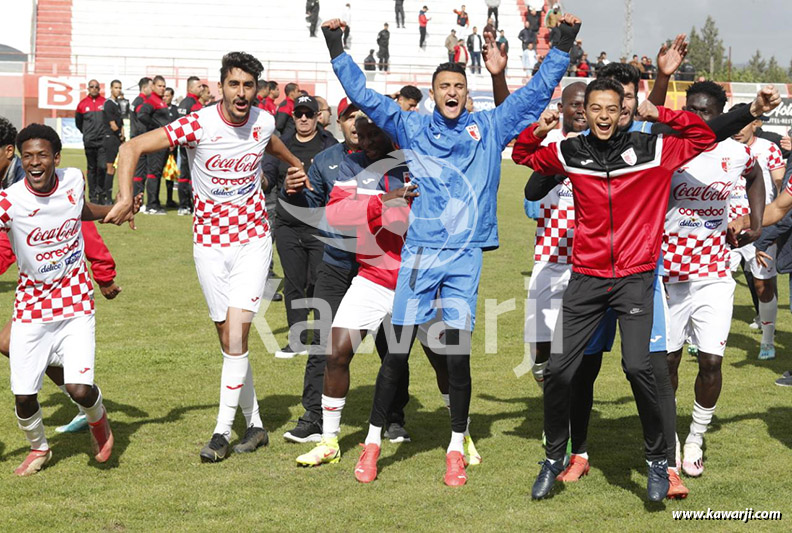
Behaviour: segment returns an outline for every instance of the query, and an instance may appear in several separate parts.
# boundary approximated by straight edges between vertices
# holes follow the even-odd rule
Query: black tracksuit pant
[[[169,153],[168,148],[160,151],[151,153],[147,155],[147,172],[145,184],[146,194],[146,204],[147,208],[161,208],[161,203],[159,199],[160,187],[163,172]]]
[[[95,203],[99,202],[104,192],[104,188],[106,169],[106,163],[104,155],[104,149],[102,145],[96,146],[85,147],[85,152],[87,164],[87,174],[86,178],[87,182],[90,202]]]
[[[324,338],[331,330],[332,321],[343,298],[357,273],[357,268],[349,270],[323,262],[318,269],[317,279],[314,289],[313,298],[327,303],[332,316],[325,317],[318,310],[315,315],[315,321],[321,321],[321,330],[315,329],[315,334],[321,331],[319,343],[310,346],[305,371],[302,404],[306,411],[302,419],[313,422],[322,422],[321,400],[329,338]],[[409,400],[409,370],[399,382],[397,394],[387,417],[388,424],[394,422],[404,425],[404,408]],[[387,336],[381,327],[374,342],[381,359],[387,354]]]
[[[307,330],[303,327],[301,331],[294,326],[307,322],[309,310],[304,304],[297,302],[297,309],[294,305],[296,300],[312,298],[314,286],[317,279],[317,270],[322,261],[324,250],[324,245],[316,236],[316,230],[310,226],[285,224],[279,221],[275,226],[276,244],[284,276],[284,287],[283,291],[289,332],[289,344],[292,349],[297,349],[300,345],[307,346]]]
[[[562,461],[569,436],[570,404],[575,377],[584,357],[584,349],[608,307],[612,308],[617,314],[622,342],[622,366],[633,391],[643,429],[646,458],[651,461],[664,459],[666,451],[662,419],[657,399],[657,387],[649,357],[649,345],[653,316],[654,270],[621,278],[599,278],[573,272],[563,299],[562,317],[563,352],[551,354],[544,376],[544,426],[547,443],[546,452],[549,459]]]

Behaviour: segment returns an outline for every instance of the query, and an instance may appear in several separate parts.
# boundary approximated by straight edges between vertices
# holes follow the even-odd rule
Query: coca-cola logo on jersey
[[[248,153],[239,158],[224,158],[220,154],[216,154],[210,157],[206,162],[206,167],[209,171],[232,172],[251,172],[258,168],[263,152],[261,153]]]
[[[728,200],[730,196],[730,184],[726,182],[714,182],[704,186],[690,186],[686,183],[681,183],[673,188],[673,196],[675,200],[722,201]]]
[[[65,242],[78,234],[81,226],[81,220],[77,217],[64,221],[60,227],[48,229],[36,228],[27,236],[27,242],[29,246],[49,245],[55,243]]]

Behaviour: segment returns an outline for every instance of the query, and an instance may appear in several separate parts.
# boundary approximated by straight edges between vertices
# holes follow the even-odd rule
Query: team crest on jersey
[[[405,183],[409,183],[410,181],[410,174],[408,171],[404,171],[406,172],[403,172],[403,182]]]
[[[262,131],[260,126],[255,126],[252,130],[252,135],[254,139],[254,140],[258,142],[260,140]]]
[[[637,155],[632,147],[627,150],[621,154],[621,158],[630,166],[634,166],[637,162]]]
[[[721,162],[722,168],[724,172],[729,172],[730,168],[731,168],[730,159],[729,157],[724,157]]]
[[[471,137],[473,139],[476,141],[480,141],[481,137],[479,129],[476,123],[471,125],[467,126],[466,130]]]
[[[76,205],[76,201],[73,194],[73,189],[69,189],[66,193],[66,195],[68,199],[72,205]]]

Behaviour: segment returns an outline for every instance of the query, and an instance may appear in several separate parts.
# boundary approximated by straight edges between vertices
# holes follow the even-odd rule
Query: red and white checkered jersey
[[[247,120],[239,125],[228,122],[222,114],[222,102],[214,106],[204,108],[179,119],[164,127],[171,146],[182,146],[186,148],[191,175],[195,209],[193,227],[195,244],[212,247],[224,247],[243,244],[251,240],[269,236],[269,229],[264,194],[261,188],[261,163],[265,149],[275,128],[274,118],[268,113],[256,107],[252,107]]]
[[[748,145],[757,161],[762,171],[765,185],[766,197],[766,204],[771,203],[779,191],[775,191],[775,185],[772,179],[771,172],[785,168],[785,162],[780,150],[776,144],[766,139],[754,136]]]
[[[535,248],[534,261],[539,262],[546,262],[566,264],[571,264],[571,259],[573,239],[575,216],[571,181],[567,178],[544,197],[540,203],[540,209],[535,238]],[[560,128],[550,131],[542,143],[543,147],[562,140],[566,137]]]
[[[756,162],[749,148],[731,139],[727,139],[708,151],[702,153],[675,172],[672,178],[671,189],[662,247],[665,279],[668,283],[683,282],[691,280],[718,277],[729,276],[729,249],[726,245],[726,233],[728,225],[729,204],[732,190],[741,178],[752,169]]]
[[[81,219],[84,202],[84,177],[80,170],[74,168],[56,169],[56,187],[46,195],[35,192],[24,179],[0,192],[0,229],[8,232],[13,251],[17,258],[19,276],[14,307],[13,321],[29,323],[58,321],[94,313],[93,286],[86,267]]]

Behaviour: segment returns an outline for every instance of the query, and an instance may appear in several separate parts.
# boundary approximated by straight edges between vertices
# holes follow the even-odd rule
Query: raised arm
[[[549,52],[536,75],[532,77],[528,84],[513,93],[499,106],[493,112],[493,124],[496,130],[500,144],[504,147],[531,123],[535,121],[546,108],[550,102],[554,91],[567,71],[569,64],[569,50],[573,44],[581,25],[580,20],[570,14],[565,14],[559,27],[561,32],[561,40],[558,45]]]
[[[670,79],[682,63],[687,53],[687,49],[688,45],[685,34],[678,34],[670,46],[663,44],[661,47],[657,57],[657,76],[652,90],[647,99],[657,106],[664,106]]]
[[[331,62],[335,73],[349,99],[403,148],[408,148],[411,135],[405,129],[408,120],[420,121],[418,114],[402,111],[398,104],[390,98],[366,87],[366,79],[365,75],[349,55],[344,52],[342,41],[343,29],[346,24],[337,18],[323,23],[322,28],[331,58]]]
[[[492,80],[494,102],[496,106],[501,105],[510,94],[505,75],[505,71],[508,59],[505,47],[505,45],[498,45],[493,34],[488,31],[484,33],[485,44],[482,49],[482,53],[487,70],[490,72]]]

